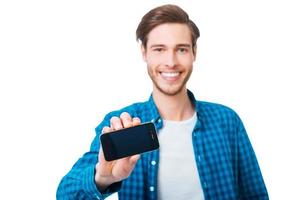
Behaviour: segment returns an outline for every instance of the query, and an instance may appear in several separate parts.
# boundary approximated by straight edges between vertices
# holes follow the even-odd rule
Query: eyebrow
[[[162,44],[153,44],[155,45],[151,45],[150,48],[164,47],[166,46]]]
[[[151,48],[164,47],[167,45],[161,44],[154,44],[149,47]],[[190,48],[191,46],[192,45],[188,44],[182,43],[184,44],[177,44],[176,47],[185,47]]]
[[[175,46],[178,47],[186,47],[190,48],[192,46],[189,44],[179,44]]]

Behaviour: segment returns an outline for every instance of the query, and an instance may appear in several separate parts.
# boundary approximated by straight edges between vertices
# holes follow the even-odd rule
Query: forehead
[[[148,37],[147,46],[155,45],[156,44],[160,44],[168,46],[171,46],[179,44],[192,44],[192,41],[191,32],[189,28],[186,24],[172,23],[167,23],[155,27],[149,32]]]

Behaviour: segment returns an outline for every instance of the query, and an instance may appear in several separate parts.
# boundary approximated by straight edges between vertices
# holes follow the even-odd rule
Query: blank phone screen
[[[153,123],[142,124],[137,126],[123,129],[109,133],[101,135],[101,141],[104,153],[105,159],[109,161],[133,155],[138,154],[157,149],[159,146],[155,128]]]

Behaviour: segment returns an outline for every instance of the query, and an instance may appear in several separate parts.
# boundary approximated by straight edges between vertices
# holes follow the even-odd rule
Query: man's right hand
[[[112,161],[106,161],[101,147],[100,149],[98,157],[98,162],[96,166],[95,181],[100,191],[104,191],[108,186],[116,182],[122,181],[128,177],[131,173],[134,168],[136,163],[140,157],[140,155],[136,155],[116,160]],[[107,133],[112,131],[130,127],[138,125],[141,123],[140,119],[136,117],[132,118],[128,113],[124,112],[120,115],[120,118],[116,117],[112,117],[110,121],[110,127],[105,126],[102,130],[102,133]]]

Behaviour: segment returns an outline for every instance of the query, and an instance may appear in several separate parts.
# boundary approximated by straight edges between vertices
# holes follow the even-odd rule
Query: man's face
[[[193,50],[190,30],[187,25],[183,24],[171,23],[160,25],[151,30],[148,36],[147,46],[146,49],[142,46],[142,50],[143,58],[147,64],[148,73],[153,82],[154,86],[154,90],[157,90],[162,93],[170,96],[178,94],[181,90],[186,88],[186,83],[191,75],[195,58],[194,52],[196,52],[196,49]]]

